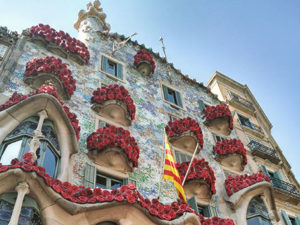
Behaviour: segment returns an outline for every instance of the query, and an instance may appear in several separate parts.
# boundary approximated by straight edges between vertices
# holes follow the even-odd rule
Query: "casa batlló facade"
[[[110,27],[99,1],[95,1],[79,12],[74,26],[78,31],[78,40],[45,24],[34,25],[19,34],[0,27],[0,224],[28,224],[139,225],[143,224],[206,225],[214,224],[221,225],[300,225],[300,199],[299,184],[295,179],[285,158],[270,132],[272,125],[247,87],[218,72],[214,74],[206,86],[184,75],[163,57],[142,45],[118,34],[109,33]],[[165,134],[170,141],[177,168],[182,182],[188,170],[183,187],[188,200],[187,204],[178,199],[177,192],[171,182],[162,180],[165,151]]]

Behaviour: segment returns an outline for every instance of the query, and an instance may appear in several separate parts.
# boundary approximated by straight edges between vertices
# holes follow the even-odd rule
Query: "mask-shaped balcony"
[[[199,153],[200,150],[203,146],[203,136],[202,131],[197,121],[188,117],[189,118],[180,119],[172,121],[169,121],[167,126],[165,128],[166,134],[168,135],[170,143],[175,147],[193,154],[198,142],[198,148],[196,153]]]
[[[190,170],[187,176],[186,181],[183,187],[186,195],[189,198],[195,196],[198,203],[206,204],[210,202],[212,195],[216,193],[215,186],[215,178],[214,173],[212,169],[204,159],[198,160],[199,159],[194,159],[191,166]],[[184,162],[180,163],[177,163],[176,166],[182,181],[183,181],[185,175],[187,171],[188,165],[189,167],[189,162]]]
[[[245,150],[244,146],[240,140],[236,139],[228,139],[230,140],[226,140],[218,142],[216,144],[213,148],[216,155],[215,159],[222,165],[232,170],[237,171],[243,171],[244,167],[247,163],[246,148]]]
[[[136,108],[133,101],[128,92],[123,86],[115,85],[108,85],[110,86],[98,88],[97,90],[93,92],[93,96],[91,99],[91,103],[93,103],[92,109],[98,113],[101,116],[109,120],[120,124],[124,126],[130,126],[132,121],[135,117]]]
[[[89,156],[93,159],[94,163],[107,168],[124,173],[132,172],[134,167],[138,167],[139,148],[134,138],[130,136],[130,132],[121,128],[117,128],[114,126],[108,126],[110,127],[99,128],[97,131],[92,133],[87,139],[87,145],[89,152]]]
[[[227,136],[230,135],[231,131],[233,128],[233,121],[231,112],[227,106],[225,105],[219,105],[215,106],[207,106],[203,111],[203,113],[205,117],[205,124],[211,131],[222,134]]]

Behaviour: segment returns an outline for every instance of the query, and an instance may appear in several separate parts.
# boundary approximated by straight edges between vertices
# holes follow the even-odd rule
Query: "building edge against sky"
[[[300,225],[300,198],[299,185],[291,171],[290,166],[270,133],[272,125],[246,85],[241,84],[218,72],[213,75],[206,86],[184,75],[164,58],[141,45],[117,34],[109,33],[110,27],[99,1],[87,4],[87,10],[81,10],[74,26],[78,31],[78,40],[44,25],[33,26],[19,35],[2,27],[0,31],[0,160],[0,221],[5,224],[27,224],[93,224],[106,225],[165,224],[209,224],[209,218],[214,216],[214,224],[252,225],[257,224]],[[177,201],[177,195],[172,183],[162,180],[165,130],[169,138],[179,173],[183,177],[194,152],[196,156],[184,187],[190,207]]]

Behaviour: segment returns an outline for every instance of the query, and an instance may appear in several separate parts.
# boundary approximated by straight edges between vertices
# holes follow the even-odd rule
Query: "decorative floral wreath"
[[[235,225],[231,219],[223,219],[216,217],[206,219],[191,208],[188,204],[181,202],[174,202],[169,205],[161,204],[158,199],[154,199],[150,200],[143,197],[133,184],[123,185],[118,189],[107,190],[103,190],[100,188],[96,188],[92,189],[88,187],[73,185],[68,182],[61,182],[60,180],[53,178],[47,173],[43,167],[37,165],[37,162],[33,160],[33,154],[29,152],[23,155],[23,161],[20,161],[16,158],[11,161],[11,165],[2,165],[0,162],[0,174],[11,169],[19,168],[26,172],[34,172],[39,176],[44,179],[45,183],[65,199],[72,202],[80,204],[89,204],[107,202],[126,202],[130,204],[138,204],[149,212],[151,215],[167,221],[177,219],[185,213],[193,213],[198,216],[202,225],[209,225],[213,224],[222,225]]]
[[[140,151],[134,137],[131,137],[129,131],[122,128],[121,127],[117,128],[114,126],[110,126],[108,127],[100,128],[95,132],[92,133],[87,139],[87,146],[89,150],[96,150],[100,151],[105,149],[109,147],[111,148],[114,147],[120,147],[125,153],[130,161],[133,163],[134,167],[138,167],[138,160]]]
[[[45,85],[42,85],[40,89],[39,89],[35,92],[31,94],[25,95],[19,94],[16,92],[14,92],[10,99],[0,106],[0,111],[2,111],[26,99],[32,96],[40,94],[48,94],[53,96],[59,101],[68,117],[73,127],[76,134],[77,140],[79,140],[80,135],[80,131],[79,120],[78,122],[77,117],[74,113],[70,112],[69,108],[59,99],[57,92],[54,86],[50,86],[43,84]]]
[[[219,104],[221,105],[213,106],[207,106],[203,111],[204,114],[206,118],[206,121],[212,120],[217,118],[228,117],[229,121],[229,125],[231,130],[233,129],[233,120],[231,112],[227,106],[225,105]]]
[[[226,140],[217,142],[213,149],[216,153],[217,154],[221,156],[235,153],[242,155],[243,159],[243,165],[244,167],[247,163],[246,149],[244,147],[243,143],[238,139],[228,139],[230,140]]]
[[[240,190],[248,187],[256,183],[258,183],[264,181],[270,182],[270,181],[269,177],[261,172],[250,175],[243,175],[234,177],[231,175],[228,176],[225,181],[225,186],[227,194],[230,196],[234,193],[239,191]]]
[[[95,92],[94,90],[93,95],[91,99],[91,103],[98,103],[100,104],[108,100],[116,100],[124,102],[127,106],[127,108],[132,120],[136,119],[135,118],[136,108],[132,99],[127,90],[122,86],[115,84],[116,85],[111,85],[104,87],[98,88]]]
[[[74,92],[76,89],[76,81],[72,76],[72,74],[65,63],[62,63],[61,59],[56,58],[52,56],[53,57],[48,57],[44,58],[34,59],[26,64],[26,68],[25,75],[29,77],[29,76],[33,76],[37,75],[42,72],[49,73],[51,73],[57,76],[62,83],[67,94],[71,96]]]
[[[234,225],[234,223],[232,219],[225,219],[217,217],[208,218],[204,218],[201,214],[200,217],[200,219],[201,225]]]
[[[207,162],[203,159],[199,160],[198,159],[194,159],[192,163],[191,167],[186,179],[187,181],[192,180],[198,180],[203,179],[210,187],[212,194],[216,194],[215,183],[216,177],[215,179],[214,172]],[[179,173],[182,182],[186,173],[190,162],[183,162],[181,163],[176,163],[176,167]]]
[[[154,73],[156,65],[155,67],[155,60],[154,62],[152,53],[144,49],[140,49],[142,50],[139,50],[137,54],[134,57],[134,66],[136,66],[142,61],[147,61],[151,64],[152,68],[152,73]]]
[[[196,136],[199,141],[199,145],[203,148],[203,142],[204,144],[202,131],[199,125],[196,120],[192,119],[189,117],[172,121],[169,121],[167,127],[166,125],[165,130],[168,136],[171,137],[178,136],[184,132],[189,130],[193,132]]]
[[[66,50],[68,52],[70,52],[78,54],[88,63],[90,58],[90,55],[88,49],[84,43],[76,39],[71,37],[69,34],[62,31],[57,32],[56,30],[47,25],[40,24],[36,26],[32,26],[29,31],[31,37],[32,36],[38,36],[43,38],[50,42],[59,46]]]
[[[21,162],[17,159],[13,159],[10,165],[2,165],[0,162],[0,173],[12,169],[19,168],[26,172],[34,172],[44,179],[45,183],[57,193],[58,193],[65,199],[78,204],[89,204],[105,202],[126,202],[132,204],[138,204],[149,212],[153,216],[155,216],[163,220],[173,220],[188,212],[198,215],[188,204],[181,202],[174,202],[169,205],[164,205],[160,203],[158,199],[151,199],[153,200],[146,199],[141,195],[134,185],[130,184],[128,185],[122,185],[119,189],[107,190],[103,190],[100,188],[91,189],[88,187],[73,185],[68,182],[62,182],[58,179],[52,178],[49,174],[45,172],[45,168],[36,165],[38,164],[32,160],[33,156],[32,153],[25,153],[23,156],[23,161]]]

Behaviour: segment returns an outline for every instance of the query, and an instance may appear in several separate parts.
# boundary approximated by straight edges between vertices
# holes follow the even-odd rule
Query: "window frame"
[[[218,142],[217,138],[218,136],[221,140],[222,141],[227,140],[227,138],[225,136],[217,134],[212,132],[212,133],[215,143]]]
[[[98,68],[100,72],[104,74],[109,78],[114,79],[112,80],[119,81],[125,83],[126,79],[127,69],[125,63],[122,62],[110,56],[103,53],[100,53],[99,62],[99,68]],[[117,75],[115,76],[106,71],[102,70],[102,57],[104,57],[108,59],[110,61],[116,64],[118,64],[122,66],[122,79],[118,78]]]
[[[171,113],[168,113],[167,115],[169,120],[167,121],[172,121],[172,122],[179,119],[181,118],[176,115]]]
[[[185,151],[182,151],[182,150],[175,147],[171,147],[175,162],[175,163],[190,162],[193,154]],[[182,160],[182,156],[183,154],[186,158],[187,156],[191,159],[187,161],[182,161],[181,158]],[[179,161],[177,155],[180,154],[180,159]],[[194,158],[197,158],[196,154]]]
[[[182,92],[179,90],[170,85],[163,82],[160,83],[161,94],[163,101],[167,103],[172,107],[178,110],[179,109],[181,109],[185,111],[185,106]],[[176,104],[165,99],[164,91],[163,86],[164,86],[169,89],[175,92],[179,93],[179,96],[182,106]]]
[[[21,147],[20,145],[20,150],[17,157],[19,161],[23,161],[22,157],[24,154],[26,149],[26,145],[29,145],[30,141],[33,137],[34,136],[27,133],[21,133],[8,138],[7,137],[4,139],[0,145],[0,161],[4,152],[4,151],[9,144],[22,140]],[[42,166],[44,162],[46,151],[46,147],[48,146],[50,150],[53,154],[57,160],[56,161],[55,169],[54,173],[53,178],[57,178],[60,169],[61,159],[61,154],[60,149],[57,149],[51,142],[48,138],[44,137],[39,139],[40,143],[40,152],[42,147],[44,149],[40,159],[37,160],[37,164],[38,166]],[[52,122],[54,121],[45,120],[42,126],[42,130],[44,126],[51,126],[56,135],[54,124],[53,126]],[[21,122],[19,125],[21,125],[23,122],[30,121],[37,124],[35,125],[38,126],[38,120],[36,121],[33,117],[29,117]],[[58,144],[58,148],[59,146],[59,142],[57,136],[56,136]],[[6,136],[8,136],[12,133],[10,133]],[[15,129],[19,127],[17,125],[17,127]],[[11,131],[12,132],[15,130]]]
[[[130,126],[126,127],[122,125],[109,120],[101,116],[96,113],[95,118],[94,116],[95,126],[95,131],[97,131],[97,129],[102,128],[98,125],[102,122],[105,123],[109,125],[114,125],[112,126],[120,127],[126,130]]]

